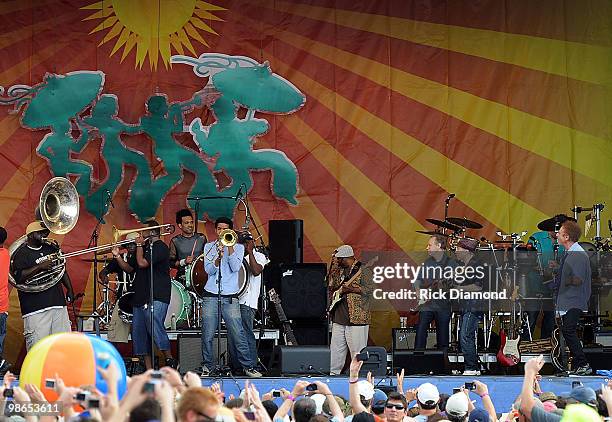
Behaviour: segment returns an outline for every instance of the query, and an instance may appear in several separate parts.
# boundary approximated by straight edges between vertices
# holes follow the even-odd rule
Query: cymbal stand
[[[106,327],[110,322],[111,317],[112,313],[112,307],[110,303],[109,290],[113,290],[107,285],[99,281],[96,281],[96,283],[100,283],[103,287],[102,288],[103,299],[100,303],[96,309],[95,314],[99,315],[100,323]]]

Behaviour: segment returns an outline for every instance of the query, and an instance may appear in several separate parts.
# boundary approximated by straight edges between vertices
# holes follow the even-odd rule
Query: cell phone
[[[277,390],[274,390],[272,393],[272,397],[281,397],[281,392]]]
[[[12,388],[8,388],[4,390],[3,395],[4,398],[13,398],[14,396],[14,392]]]
[[[150,375],[151,379],[162,379],[163,377],[163,373],[159,371],[153,371]]]
[[[461,390],[461,388],[453,388],[453,394],[459,393]]]
[[[582,386],[583,385],[581,381],[573,381],[572,384],[572,389],[578,387]]]
[[[472,391],[476,389],[474,382],[465,382],[464,387],[466,389],[470,391]]]
[[[254,412],[243,412],[244,415],[247,420],[255,420],[255,416]]]
[[[100,408],[100,399],[98,398],[89,398],[91,399],[87,400],[87,408],[90,409],[96,409]]]
[[[55,387],[55,380],[53,379],[45,379],[45,387],[49,389],[54,389]]]
[[[143,387],[142,392],[147,394],[152,393],[154,393],[155,387],[155,383],[153,382],[146,382]]]
[[[75,400],[80,401],[86,401],[87,398],[90,393],[87,391],[83,391],[85,392],[80,392],[75,395]]]
[[[367,352],[362,352],[357,354],[357,358],[356,356],[357,361],[367,361],[369,358],[369,352],[365,351]]]
[[[319,388],[318,387],[315,383],[312,383],[307,386],[306,387],[306,391],[315,391]]]

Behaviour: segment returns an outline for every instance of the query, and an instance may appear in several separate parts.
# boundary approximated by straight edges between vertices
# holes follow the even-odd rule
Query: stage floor
[[[502,413],[507,412],[515,399],[521,392],[523,376],[482,376],[478,377],[450,376],[423,376],[421,377],[405,377],[404,384],[404,389],[415,388],[426,382],[430,382],[437,386],[441,393],[452,394],[452,389],[462,386],[464,382],[476,379],[487,384],[497,412]],[[231,393],[237,398],[247,379],[255,385],[261,394],[274,389],[284,388],[290,391],[298,379],[313,381],[317,380],[326,382],[334,393],[348,398],[348,378],[344,376],[338,377],[314,377],[268,377],[256,379],[238,377],[234,378],[227,377],[219,378],[202,378],[203,386],[208,386],[217,381],[228,398]],[[542,378],[541,387],[544,392],[553,392],[558,395],[568,395],[574,381],[581,381],[584,385],[598,390],[604,382],[604,377],[595,376],[581,377],[562,377],[546,376]],[[374,379],[377,385],[396,385],[395,377]],[[481,406],[481,399],[475,394],[471,394],[472,400],[476,401],[475,406]],[[276,399],[277,404],[281,404],[281,399]]]

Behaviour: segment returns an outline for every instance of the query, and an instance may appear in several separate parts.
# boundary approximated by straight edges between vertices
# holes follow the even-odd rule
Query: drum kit
[[[534,274],[538,276],[544,286],[553,280],[554,274],[546,257],[557,260],[559,247],[555,233],[559,231],[562,223],[567,220],[579,221],[580,212],[592,212],[586,216],[583,237],[589,237],[589,229],[593,224],[596,228],[595,236],[590,241],[578,242],[590,257],[592,270],[593,312],[597,315],[602,314],[599,305],[600,293],[602,289],[612,287],[612,239],[601,237],[601,212],[604,208],[604,204],[596,204],[588,208],[576,206],[572,210],[575,216],[558,215],[538,223],[538,229],[548,234],[552,250],[543,250],[542,243],[532,235],[525,241],[528,231],[508,233],[496,232],[497,239],[489,240],[484,237],[476,238],[471,232],[484,228],[482,224],[465,218],[457,217],[448,217],[448,202],[454,195],[446,199],[445,216],[443,220],[429,218],[425,220],[434,225],[435,230],[419,230],[418,233],[447,237],[449,253],[454,254],[457,246],[462,239],[467,239],[477,242],[478,246],[475,253],[479,260],[489,267],[491,276],[489,280],[491,292],[506,290],[508,300],[488,300],[488,320],[485,324],[485,343],[489,346],[494,319],[509,320],[513,327],[520,326],[523,307],[536,306],[540,310],[545,297],[533,286]],[[528,321],[525,330],[531,335]],[[609,228],[612,235],[612,222],[608,221]],[[552,308],[552,300],[549,292],[548,297]]]

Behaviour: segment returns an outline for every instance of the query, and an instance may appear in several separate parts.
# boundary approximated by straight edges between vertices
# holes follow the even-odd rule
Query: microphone
[[[106,195],[107,195],[107,199],[108,203],[113,207],[111,208],[115,208],[114,204],[112,200],[112,196],[109,190],[107,189],[105,189]]]

